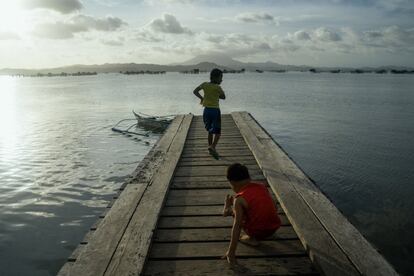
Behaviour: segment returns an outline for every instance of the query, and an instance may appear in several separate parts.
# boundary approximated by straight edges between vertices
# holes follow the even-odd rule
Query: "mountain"
[[[216,53],[211,54],[206,54],[197,56],[191,59],[181,63],[181,65],[186,65],[195,64],[203,62],[212,62],[222,66],[228,67],[234,69],[240,69],[244,68],[244,69],[253,71],[256,70],[282,70],[299,71],[308,70],[312,67],[308,66],[304,66],[284,65],[274,62],[270,61],[262,62],[243,62],[233,59],[228,56],[224,54]]]

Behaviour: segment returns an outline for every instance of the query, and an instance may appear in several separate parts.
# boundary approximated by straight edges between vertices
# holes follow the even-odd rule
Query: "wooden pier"
[[[144,159],[99,220],[91,229],[60,271],[60,275],[265,275],[398,275],[392,267],[318,189],[259,124],[247,112],[237,112],[222,116],[222,137],[217,148],[221,158],[217,161],[208,154],[205,132],[201,116],[181,115],[176,117],[162,137]],[[236,252],[239,265],[238,269],[231,269],[225,260],[221,259],[229,245],[232,218],[222,216],[224,197],[232,192],[225,176],[227,166],[238,161],[247,166],[253,179],[265,182],[274,196],[283,225],[273,237],[263,241],[259,247],[251,247],[240,243]]]

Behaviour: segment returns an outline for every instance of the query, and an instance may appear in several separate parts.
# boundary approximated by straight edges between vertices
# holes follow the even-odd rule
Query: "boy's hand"
[[[200,101],[200,105],[204,104],[203,103],[203,98],[201,98]]]
[[[234,253],[227,251],[225,255],[221,258],[223,259],[227,259],[227,261],[232,267],[237,265],[237,261],[236,258],[235,253]]]

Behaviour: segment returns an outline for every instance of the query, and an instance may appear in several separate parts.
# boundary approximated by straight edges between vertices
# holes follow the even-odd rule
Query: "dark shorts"
[[[205,107],[203,114],[203,119],[205,127],[208,132],[212,134],[221,134],[221,113],[219,108],[211,108]]]

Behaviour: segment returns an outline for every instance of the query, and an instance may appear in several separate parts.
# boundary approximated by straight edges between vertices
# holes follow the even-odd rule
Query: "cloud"
[[[313,34],[313,37],[319,40],[327,42],[334,42],[339,41],[342,39],[340,35],[336,32],[332,30],[325,27],[321,27],[321,28],[316,29]]]
[[[159,32],[173,34],[193,34],[191,30],[187,28],[182,26],[181,24],[173,15],[169,14],[164,14],[162,18],[155,19],[151,21],[149,25],[155,32]]]
[[[83,15],[77,15],[72,17],[67,21],[62,22],[46,23],[36,25],[33,31],[33,34],[38,37],[54,39],[68,39],[74,37],[75,33],[85,32],[93,30],[102,31],[114,31],[127,24],[127,23],[120,19],[115,17],[109,16],[105,18],[95,18],[91,16]]]
[[[95,18],[91,16],[83,15],[78,15],[72,18],[72,23],[75,25],[81,26],[88,29],[93,29],[101,31],[113,31],[127,24],[126,22],[119,18],[111,16],[108,16],[104,18]]]
[[[10,32],[0,32],[0,40],[20,40],[20,36],[18,34]]]
[[[298,40],[310,40],[311,38],[310,34],[307,32],[303,30],[299,30],[294,33],[294,37]]]
[[[20,3],[23,8],[28,9],[35,9],[40,8],[53,10],[64,14],[70,13],[81,10],[83,7],[82,3],[78,0],[20,0]]]
[[[141,42],[160,42],[164,40],[159,37],[155,36],[152,32],[145,30],[141,30],[137,32],[135,36],[138,41]]]
[[[112,46],[123,46],[124,44],[124,39],[120,37],[121,38],[108,40],[106,39],[101,39],[101,43],[105,45]]]
[[[363,44],[367,46],[378,48],[385,48],[391,51],[401,50],[402,51],[414,51],[414,28],[405,29],[399,26],[392,25],[385,28],[374,30],[365,31],[361,34],[360,39]]]
[[[411,0],[378,0],[374,2],[376,6],[383,9],[388,12],[400,13],[404,13],[413,14],[414,12],[414,2]]]
[[[274,16],[271,15],[266,13],[243,13],[237,15],[236,18],[237,21],[248,23],[272,23],[276,22]]]

